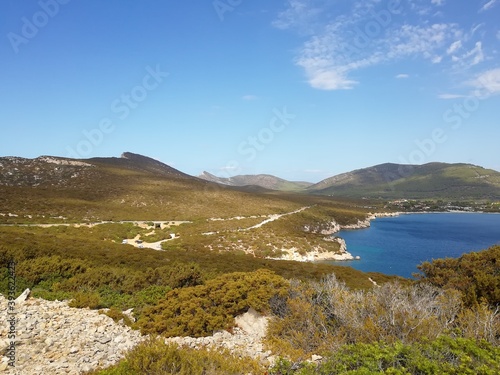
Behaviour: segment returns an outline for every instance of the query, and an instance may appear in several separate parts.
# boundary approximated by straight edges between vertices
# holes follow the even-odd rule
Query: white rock
[[[29,288],[24,291],[23,292],[20,296],[15,299],[15,303],[17,304],[21,304],[21,303],[25,302],[28,297],[30,293],[30,289]]]
[[[264,337],[266,333],[268,323],[268,319],[264,317],[260,314],[254,309],[250,308],[247,312],[235,318],[236,325],[250,335],[259,337],[260,338]]]

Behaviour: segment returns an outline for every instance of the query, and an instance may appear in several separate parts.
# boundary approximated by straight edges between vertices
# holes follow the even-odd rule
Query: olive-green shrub
[[[232,325],[234,317],[245,312],[251,307],[262,312],[270,311],[269,302],[273,297],[286,295],[288,281],[268,270],[258,270],[254,272],[238,272],[223,275],[208,281],[203,285],[173,290],[167,293],[165,298],[153,307],[145,308],[138,324],[143,333],[156,333],[168,336],[194,336],[198,337],[210,335],[216,330],[228,328]]]

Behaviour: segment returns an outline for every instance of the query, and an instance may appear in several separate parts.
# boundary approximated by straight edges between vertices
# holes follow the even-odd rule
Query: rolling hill
[[[401,198],[412,199],[421,199],[432,198],[465,200],[463,199],[471,199],[500,200],[500,173],[496,171],[469,164],[430,163],[422,165],[406,165],[387,163],[337,175],[326,179],[307,188],[306,191],[313,194],[317,194],[355,198],[363,197],[370,198],[397,199]]]
[[[156,160],[136,154],[125,153],[119,158],[93,158],[80,160],[47,156],[30,159],[15,157],[0,157],[0,224],[16,225],[35,224],[63,224],[51,231],[72,231],[69,224],[92,224],[105,222],[104,228],[110,232],[101,237],[106,240],[120,240],[111,232],[121,230],[120,236],[125,239],[121,225],[134,225],[126,222],[145,222],[162,221],[166,227],[160,227],[147,242],[158,249],[158,241],[162,241],[163,250],[216,251],[232,252],[259,257],[286,257],[293,259],[309,256],[309,252],[325,253],[338,255],[343,251],[338,241],[325,241],[324,237],[339,225],[352,225],[366,218],[368,209],[348,200],[336,200],[328,197],[269,190],[252,184],[242,187],[226,186],[188,175]],[[169,229],[172,224],[176,229]]]
[[[62,216],[72,220],[149,220],[157,218],[165,218],[181,220],[191,220],[198,217],[217,217],[238,214],[251,215],[266,212],[280,212],[301,207],[298,203],[272,195],[261,194],[259,189],[243,188],[221,185],[188,175],[156,160],[140,155],[125,152],[120,158],[95,158],[78,160],[51,156],[43,156],[33,159],[14,157],[0,157],[0,221],[9,221],[9,214],[25,217],[36,215],[48,219]]]
[[[197,177],[209,181],[224,185],[241,187],[248,186],[258,186],[266,189],[288,191],[297,191],[302,190],[312,185],[312,183],[299,181],[288,181],[275,176],[266,174],[248,175],[239,175],[227,178],[219,177],[205,171]]]

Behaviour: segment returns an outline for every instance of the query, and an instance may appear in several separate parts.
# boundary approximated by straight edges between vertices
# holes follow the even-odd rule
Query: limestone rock
[[[28,297],[30,293],[30,289],[28,288],[19,296],[15,299],[15,303],[17,304],[21,304],[21,303],[25,302]]]
[[[16,322],[15,327],[16,336],[15,345],[15,367],[9,366],[7,347],[0,354],[0,372],[7,374],[77,374],[95,369],[100,366],[107,367],[116,363],[125,355],[126,351],[134,347],[144,339],[139,332],[117,324],[110,318],[94,310],[70,308],[66,302],[52,301],[47,301],[40,299],[25,299],[30,294],[28,289],[22,295],[15,309]],[[5,320],[0,320],[0,347],[5,347],[8,332],[11,328],[10,323]],[[6,311],[8,300],[0,294],[0,310]],[[96,354],[96,348],[100,344],[99,350]],[[96,332],[98,326],[101,332]]]
[[[96,369],[99,367],[106,368],[120,361],[126,353],[147,338],[136,331],[114,322],[111,318],[95,310],[71,308],[64,302],[31,298],[16,306],[15,368],[8,365],[9,360],[6,356],[10,343],[7,337],[11,324],[5,320],[0,320],[0,356],[0,369],[1,373],[18,375],[29,374],[78,374]],[[260,315],[257,311],[251,309],[235,319],[236,325],[231,332],[224,330],[215,332],[213,336],[200,338],[180,337],[165,339],[166,342],[173,342],[179,345],[197,349],[208,348],[215,350],[225,348],[239,356],[243,355],[258,359],[265,364],[272,364],[274,360],[271,351],[265,351],[262,343],[267,327],[267,318]],[[7,311],[8,300],[0,294],[0,311]]]

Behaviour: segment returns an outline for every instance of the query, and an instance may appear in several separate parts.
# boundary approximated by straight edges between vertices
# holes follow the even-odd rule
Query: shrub
[[[169,336],[183,336],[188,335],[197,337],[211,335],[215,330],[227,328],[232,325],[234,317],[246,311],[251,307],[258,311],[265,312],[269,311],[269,302],[272,297],[286,292],[287,281],[281,277],[267,270],[260,270],[249,273],[238,272],[224,275],[208,281],[203,285],[173,290],[167,293],[166,297],[155,306],[144,309],[143,314],[137,323],[144,333],[157,333]]]
[[[74,298],[67,305],[74,308],[85,308],[87,307],[91,309],[96,309],[102,306],[100,300],[99,294],[92,292],[79,292],[74,295]]]
[[[316,353],[335,350],[343,344],[366,343],[382,340],[392,342],[414,343],[425,337],[434,338],[453,327],[453,322],[461,308],[459,293],[451,291],[444,291],[426,284],[406,286],[396,283],[386,283],[381,287],[366,291],[351,291],[333,275],[317,283],[292,282],[286,301],[273,301],[275,315],[268,328],[267,342],[273,351],[281,355],[286,355],[295,359]]]
[[[145,374],[166,375],[229,375],[246,374],[251,373],[256,374],[263,373],[263,370],[255,360],[245,357],[241,358],[233,355],[226,351],[220,352],[214,350],[202,349],[198,350],[189,348],[180,348],[174,344],[167,344],[162,340],[158,338],[153,338],[139,345],[126,355],[125,359],[116,365],[107,369],[93,372],[94,375],[141,375]]]
[[[165,298],[167,292],[171,290],[171,288],[167,286],[151,285],[135,293],[131,298],[131,306],[135,306],[135,312],[139,312],[144,306],[152,305],[156,305],[161,299]]]
[[[119,322],[121,319],[125,325],[131,326],[133,323],[128,316],[127,316],[120,310],[115,307],[112,307],[106,311],[100,310],[99,309],[99,313],[104,314],[108,316],[114,320],[112,321]]]
[[[166,266],[156,268],[153,270],[148,270],[148,279],[150,283],[168,286],[173,289],[199,285],[203,283],[203,276],[200,267],[197,263],[191,262],[187,263],[175,262]]]
[[[413,374],[417,375],[452,374],[498,374],[500,370],[500,348],[494,346],[483,341],[476,341],[471,339],[457,338],[446,335],[442,335],[433,340],[426,340],[410,345],[406,345],[398,341],[391,344],[376,342],[368,344],[361,343],[342,346],[336,353],[328,356],[321,364],[317,365],[306,363],[294,363],[284,359],[279,360],[276,365],[270,369],[269,375],[300,375],[353,374]]]
[[[500,345],[500,306],[498,306],[494,309],[490,309],[486,302],[468,309],[465,309],[458,314],[457,321],[457,326],[460,333],[463,337],[470,338],[477,340],[485,340],[496,345]]]
[[[484,301],[493,306],[500,304],[500,261],[500,246],[494,246],[486,250],[465,254],[458,258],[453,258],[437,259],[430,262],[424,262],[417,267],[423,274],[416,275],[421,281],[429,282],[439,287],[456,289],[462,292],[464,303],[468,306],[476,305]]]
[[[17,276],[22,277],[26,280],[34,284],[36,284],[44,280],[56,280],[67,279],[75,275],[83,273],[87,270],[88,264],[83,261],[75,259],[64,259],[59,256],[43,256],[35,259],[26,260],[19,263],[16,267],[16,272]]]

